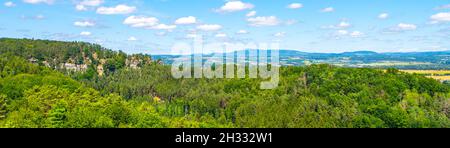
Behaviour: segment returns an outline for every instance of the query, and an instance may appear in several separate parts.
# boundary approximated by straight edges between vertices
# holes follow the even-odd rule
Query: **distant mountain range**
[[[283,66],[298,66],[324,63],[347,67],[358,67],[381,68],[417,69],[450,69],[450,51],[421,52],[403,52],[381,53],[370,51],[361,51],[337,53],[311,53],[293,50],[280,50],[280,61]],[[174,58],[181,56],[177,55],[154,55],[152,59],[160,59],[167,64],[171,64]],[[210,55],[205,55],[205,57],[210,57]]]
[[[116,69],[124,67],[137,68],[154,60],[160,60],[166,64],[170,64],[180,55],[151,55],[151,58],[147,55],[142,54],[128,55],[124,52],[107,49],[95,44],[80,42],[67,42],[43,40],[23,39],[0,38],[0,54],[12,54],[36,63],[57,69],[72,69],[78,71],[96,71],[100,74],[112,72]],[[450,70],[450,51],[422,52],[403,52],[381,53],[370,51],[363,51],[336,53],[311,53],[293,50],[280,50],[280,63],[284,66],[299,66],[324,63],[329,64],[346,67],[388,68],[409,69],[426,69],[430,70],[441,69]],[[205,59],[213,56],[213,54],[204,55]]]

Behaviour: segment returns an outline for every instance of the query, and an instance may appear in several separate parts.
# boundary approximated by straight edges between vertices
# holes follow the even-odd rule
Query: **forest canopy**
[[[105,49],[100,46],[87,43],[21,39],[0,39],[0,127],[13,128],[90,128],[193,128],[233,127],[290,128],[306,127],[321,128],[407,128],[450,127],[450,87],[437,81],[423,76],[404,73],[394,69],[346,68],[323,64],[300,67],[282,67],[280,71],[280,84],[275,90],[259,90],[260,79],[175,79],[171,77],[170,67],[152,59],[147,55],[132,55]],[[57,67],[62,64],[86,65],[86,69],[69,71],[65,68]]]

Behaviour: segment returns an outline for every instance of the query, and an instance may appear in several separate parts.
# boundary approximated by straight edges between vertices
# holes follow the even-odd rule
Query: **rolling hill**
[[[393,68],[404,69],[427,70],[450,69],[450,51],[428,52],[416,52],[394,53],[380,53],[369,51],[362,51],[338,53],[310,53],[293,50],[279,50],[281,64],[285,66],[298,66],[314,64],[329,64],[346,67],[355,67],[378,68]],[[160,59],[164,61],[164,63],[171,64],[174,58],[179,57],[179,55],[152,55],[153,59]]]

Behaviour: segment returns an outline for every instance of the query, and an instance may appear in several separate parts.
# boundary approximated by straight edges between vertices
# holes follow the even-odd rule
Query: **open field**
[[[401,71],[409,73],[423,74],[432,75],[450,75],[450,70],[401,70]]]
[[[409,73],[412,73],[424,75],[427,77],[442,81],[450,81],[450,70],[401,70],[401,71]]]
[[[372,63],[359,64],[357,65],[364,66],[372,67],[387,66],[402,66],[419,65],[430,65],[433,63],[417,62],[409,62],[393,61],[382,61],[378,62]]]
[[[450,81],[450,76],[426,76],[440,81]]]

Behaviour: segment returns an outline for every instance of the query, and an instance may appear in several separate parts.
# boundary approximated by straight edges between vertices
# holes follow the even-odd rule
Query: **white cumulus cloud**
[[[182,25],[195,24],[197,21],[196,17],[190,16],[186,17],[184,17],[180,18],[175,21],[175,24],[180,25]]]
[[[90,8],[99,6],[105,2],[104,0],[83,0],[81,1],[80,1],[76,4],[75,9],[78,11],[87,11],[89,7]]]
[[[334,38],[336,39],[340,39],[344,37],[359,38],[364,37],[365,34],[363,32],[357,31],[340,30],[339,30],[334,34]]]
[[[96,25],[95,22],[89,21],[76,21],[75,23],[74,21],[74,26],[83,27],[94,27]]]
[[[45,16],[41,14],[37,14],[39,15],[31,16],[27,16],[23,15],[22,14],[21,19],[30,20],[41,20],[45,19]]]
[[[277,17],[273,16],[268,16],[266,17],[258,17],[248,18],[247,21],[248,22],[250,26],[260,27],[261,26],[275,26],[279,24],[280,22]]]
[[[325,13],[329,12],[333,12],[336,10],[332,7],[326,7],[328,8],[324,8],[320,11]]]
[[[389,15],[388,13],[380,13],[382,14],[378,15],[378,18],[381,19],[386,19],[390,16]]]
[[[23,2],[31,4],[38,4],[42,3],[49,4],[53,4],[54,2],[54,0],[23,0]]]
[[[132,36],[127,39],[129,41],[137,41],[138,39],[136,37]]]
[[[293,3],[289,5],[288,4],[287,8],[292,9],[298,9],[303,7],[303,4],[299,3]]]
[[[129,14],[135,12],[137,10],[136,7],[132,6],[124,5],[125,4],[121,4],[114,7],[101,7],[97,8],[97,13],[100,14],[108,15],[119,14]]]
[[[388,13],[382,13],[378,15],[378,18],[381,19],[386,19],[390,16],[389,15]]]
[[[155,26],[154,26],[148,29],[164,30],[172,30],[176,28],[178,26],[174,25],[169,25],[163,24],[159,24]]]
[[[240,30],[236,33],[239,34],[247,34],[250,33],[246,30]]]
[[[416,30],[417,28],[417,26],[413,24],[399,23],[401,24],[398,24],[396,28],[397,28],[404,31],[409,30]]]
[[[359,31],[354,31],[350,33],[350,36],[354,38],[357,38],[365,36],[363,35],[365,34]]]
[[[83,5],[79,5],[79,4],[75,6],[75,9],[78,11],[85,11],[89,9],[85,6]]]
[[[136,16],[130,16],[124,20],[123,24],[131,26],[131,27],[142,28],[156,26],[159,22],[159,20],[158,19],[154,17]]]
[[[417,25],[413,24],[404,23],[400,23],[397,25],[389,28],[385,31],[383,32],[388,33],[395,33],[407,31],[412,31],[417,29],[418,28]]]
[[[337,33],[339,35],[347,35],[350,33],[346,30],[338,30]]]
[[[340,22],[337,26],[337,27],[346,28],[351,26],[351,24],[347,22]]]
[[[258,13],[255,11],[251,11],[245,15],[248,17],[252,17],[256,15]]]
[[[222,26],[221,25],[213,24],[203,24],[205,25],[201,25],[197,26],[197,29],[204,31],[216,31],[222,29]]]
[[[229,1],[226,3],[220,8],[215,11],[220,12],[232,12],[239,11],[243,10],[250,9],[254,8],[254,5],[250,3],[246,3],[241,1]]]
[[[431,19],[433,23],[446,22],[450,22],[450,12],[440,12],[442,13],[438,13],[431,16],[430,19]]]
[[[346,21],[341,21],[341,22],[335,25],[331,25],[322,27],[322,28],[327,29],[345,29],[353,26],[348,22]]]
[[[123,21],[123,24],[128,25],[131,27],[138,28],[150,29],[161,30],[172,30],[176,28],[178,26],[174,25],[161,24],[158,19],[154,17],[136,16],[130,16]]]
[[[277,37],[284,37],[286,34],[286,32],[277,32],[279,33],[275,33],[274,36]]]
[[[88,36],[92,35],[92,33],[87,31],[84,31],[79,34],[82,36]]]
[[[98,6],[104,3],[104,0],[84,0],[80,2],[79,5],[90,6]]]
[[[9,7],[13,7],[17,5],[11,1],[7,1],[9,2],[5,2],[4,5],[4,6]]]

